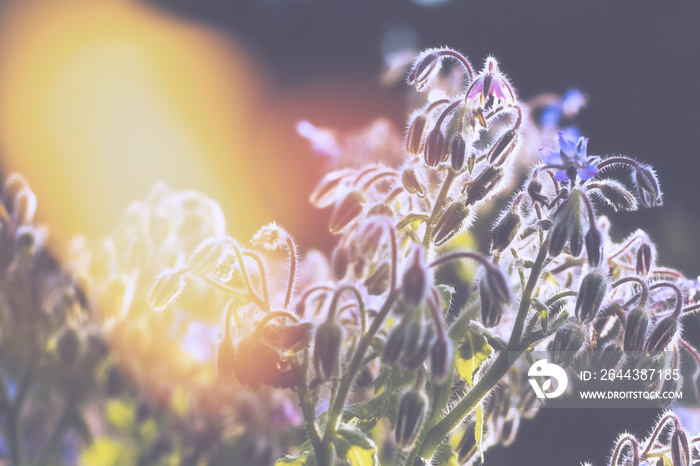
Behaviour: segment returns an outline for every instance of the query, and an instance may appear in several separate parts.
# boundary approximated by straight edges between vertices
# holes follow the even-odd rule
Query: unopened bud
[[[373,258],[376,253],[379,249],[387,227],[391,222],[385,222],[386,218],[375,216],[373,217],[369,217],[362,223],[357,232],[357,247],[356,252],[361,256],[367,258]]]
[[[600,352],[597,369],[602,370],[608,370],[617,369],[621,365],[623,356],[622,349],[620,346],[613,344],[604,348],[604,350]]]
[[[467,425],[466,429],[456,449],[456,452],[459,464],[470,464],[470,459],[475,459],[477,454],[479,453],[477,443],[476,445],[475,426],[475,421],[470,421]]]
[[[414,245],[409,254],[410,263],[404,272],[402,279],[402,293],[405,301],[410,305],[416,307],[421,305],[426,295],[431,282],[429,270],[424,260],[424,249],[419,245]]]
[[[406,140],[406,149],[409,154],[413,155],[417,155],[422,152],[425,130],[427,123],[427,118],[425,114],[420,114],[414,118],[409,127]]]
[[[541,182],[535,179],[533,179],[528,185],[527,190],[529,195],[534,203],[540,203],[538,204],[548,205],[549,201],[548,197],[540,193],[543,187]]]
[[[671,315],[660,320],[650,333],[645,346],[646,352],[651,355],[655,355],[664,351],[672,342],[678,330],[678,317]]]
[[[570,252],[573,257],[577,257],[581,254],[583,246],[583,237],[581,229],[577,228],[572,228],[569,236]]]
[[[429,326],[427,327],[423,324],[417,321],[418,331],[417,335],[413,330],[411,326],[408,327],[408,332],[404,341],[403,354],[400,362],[403,367],[410,370],[415,369],[422,365],[430,355],[431,342],[433,338],[434,332],[433,328]]]
[[[454,171],[457,172],[461,171],[464,165],[466,154],[466,142],[464,137],[460,133],[452,139],[450,146],[450,150],[451,164]]]
[[[382,354],[382,362],[388,365],[394,365],[398,360],[401,354],[403,347],[405,336],[405,326],[401,325],[396,325],[390,332],[385,343]]]
[[[161,311],[173,304],[178,298],[185,286],[184,277],[185,270],[178,270],[168,269],[160,274],[155,283],[149,297],[149,304],[154,310]]]
[[[391,218],[393,217],[394,213],[393,209],[387,204],[382,202],[374,205],[367,212],[367,217],[378,216],[385,216]]]
[[[660,206],[662,202],[659,185],[655,174],[652,168],[641,164],[635,169],[634,177],[638,190],[639,199],[643,207],[651,207]]]
[[[339,245],[333,251],[331,258],[331,263],[334,276],[339,281],[343,279],[347,273],[348,268],[350,259],[348,249]]]
[[[553,257],[558,256],[562,252],[568,238],[568,226],[563,222],[555,220],[551,229],[551,234],[549,248],[549,255]]]
[[[487,166],[469,185],[467,194],[466,205],[471,205],[485,198],[499,183],[503,179],[504,175],[503,169],[491,166]]]
[[[219,377],[224,378],[228,378],[234,372],[235,350],[232,339],[224,337],[220,342],[217,350],[216,367]]]
[[[264,327],[262,333],[271,345],[282,350],[288,350],[295,352],[305,348],[311,341],[313,334],[313,329],[314,325],[310,322],[303,322],[289,325],[269,324]]]
[[[583,278],[577,298],[575,308],[575,313],[579,320],[587,323],[592,321],[600,309],[603,300],[607,292],[607,280],[601,273],[594,271],[588,274]]]
[[[592,267],[598,267],[602,261],[604,253],[603,237],[600,231],[596,228],[590,228],[586,234],[585,239],[585,243],[588,261],[589,265]]]
[[[338,196],[342,191],[340,188],[344,183],[348,176],[354,172],[353,170],[348,169],[331,172],[322,179],[314,190],[310,197],[310,202],[315,206],[319,208],[324,208],[330,206],[336,201]]]
[[[614,180],[602,180],[596,183],[596,186],[602,199],[613,208],[616,212],[621,210],[626,211],[633,211],[638,209],[637,201],[633,195],[620,183]]]
[[[427,89],[432,81],[440,71],[442,58],[438,54],[436,50],[432,50],[428,49],[418,56],[407,78],[408,83],[412,85],[420,92],[422,92]]]
[[[414,391],[407,391],[400,398],[395,428],[395,437],[398,448],[404,450],[410,448],[417,438],[423,423],[427,410],[428,404],[425,396],[421,393]]]
[[[416,171],[412,168],[406,168],[402,173],[402,183],[407,192],[412,194],[416,194],[420,197],[424,197],[427,191],[425,186]]]
[[[636,273],[641,276],[646,276],[649,272],[651,268],[652,264],[653,256],[653,252],[651,247],[648,243],[644,242],[639,248],[637,252],[636,261]]]
[[[643,308],[636,308],[628,313],[625,325],[623,347],[625,351],[634,352],[640,352],[644,348],[644,344],[648,327],[648,314]]]
[[[521,218],[516,212],[508,211],[504,217],[498,222],[491,232],[491,252],[501,252],[507,248],[515,238],[522,223]]]
[[[437,337],[431,346],[430,355],[430,369],[433,380],[438,381],[442,381],[449,375],[452,364],[452,347],[448,339],[444,337],[443,338]]]
[[[313,364],[320,377],[324,379],[331,377],[335,374],[339,366],[340,358],[340,351],[343,341],[343,330],[334,319],[328,319],[320,324],[316,330],[315,337],[315,342],[313,358]]]
[[[351,191],[336,207],[331,217],[329,226],[331,233],[338,234],[355,219],[362,213],[366,199],[364,195],[359,191]]]
[[[428,133],[425,144],[424,159],[427,166],[435,167],[442,162],[447,152],[446,149],[445,139],[444,135],[439,127],[436,127]]]
[[[196,274],[203,275],[208,275],[216,271],[224,258],[227,250],[225,243],[219,238],[212,237],[204,241],[195,249],[188,262],[188,270]]]
[[[77,331],[71,327],[67,326],[60,331],[56,341],[56,350],[61,361],[65,368],[72,369],[75,365],[79,356],[81,347],[81,340]]]
[[[433,243],[438,246],[443,245],[462,230],[466,226],[470,211],[468,207],[463,202],[455,201],[447,207],[436,224],[433,233]]]
[[[692,463],[692,454],[687,436],[683,430],[676,428],[673,433],[671,439],[671,457],[673,466],[690,466]]]
[[[481,320],[483,325],[488,328],[494,327],[500,323],[504,308],[504,305],[493,299],[488,290],[485,278],[482,278],[479,282],[479,289],[481,313]]]
[[[364,281],[365,286],[369,295],[374,296],[378,296],[384,293],[389,288],[391,271],[390,265],[386,262],[384,262],[377,268],[373,274]]]
[[[551,354],[552,362],[563,367],[568,367],[573,361],[577,353],[583,346],[585,342],[585,336],[582,330],[577,327],[566,327],[557,331],[554,338],[548,348]]]
[[[487,157],[489,163],[496,167],[501,166],[507,159],[517,146],[518,140],[518,134],[513,130],[508,130],[500,137],[492,147]]]

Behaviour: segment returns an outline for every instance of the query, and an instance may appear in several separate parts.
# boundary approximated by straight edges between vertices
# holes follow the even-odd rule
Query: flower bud
[[[315,337],[315,342],[313,358],[313,363],[314,367],[321,378],[326,379],[335,375],[336,371],[339,367],[340,357],[340,351],[343,341],[343,330],[334,319],[328,319],[320,324],[316,330]]]
[[[235,350],[233,342],[230,338],[223,337],[220,342],[217,350],[216,367],[219,377],[224,378],[228,378],[233,373],[235,356]]]
[[[295,352],[305,348],[311,341],[313,334],[313,329],[314,325],[310,322],[302,322],[300,323],[286,325],[274,324],[269,324],[264,327],[262,331],[263,335],[271,345],[282,350],[288,350]]]
[[[643,207],[651,207],[660,206],[662,202],[659,185],[655,174],[652,168],[641,164],[635,169],[634,177],[638,190],[639,199]]]
[[[472,420],[468,423],[465,431],[455,451],[457,455],[459,464],[471,464],[470,459],[476,459],[476,456],[479,452],[476,442],[475,429],[475,421]]]
[[[420,197],[424,197],[427,192],[426,188],[418,174],[415,170],[411,168],[406,168],[402,173],[402,183],[407,192],[411,194],[416,194]]]
[[[485,198],[498,184],[504,178],[504,173],[502,168],[496,168],[492,166],[487,166],[468,186],[467,198],[465,202],[467,206],[471,205]]]
[[[373,205],[367,212],[367,217],[378,216],[384,216],[389,218],[393,218],[394,212],[392,208],[387,204],[383,202]]]
[[[362,213],[366,199],[364,195],[358,191],[351,191],[336,207],[330,219],[329,228],[332,234],[338,234],[356,218]]]
[[[82,345],[80,337],[77,331],[73,327],[65,326],[60,332],[56,341],[56,350],[63,366],[67,369],[72,369],[75,365],[78,359]]]
[[[430,369],[433,380],[438,381],[444,380],[448,375],[452,366],[452,347],[448,339],[444,337],[438,337],[433,341],[430,351]]]
[[[549,255],[553,257],[558,256],[562,252],[567,240],[568,232],[568,226],[564,222],[558,221],[555,220],[551,229],[551,234],[549,248]]]
[[[508,157],[515,149],[518,143],[518,134],[512,129],[505,132],[495,143],[492,147],[487,157],[488,162],[496,167],[500,166],[506,161]]]
[[[676,316],[672,315],[660,320],[652,330],[646,342],[645,348],[647,353],[653,356],[662,352],[668,347],[676,335],[678,328],[678,320]]]
[[[331,262],[333,273],[335,278],[339,281],[343,279],[347,273],[348,268],[350,259],[348,249],[339,245],[333,250],[331,258]]]
[[[404,341],[403,350],[401,361],[402,366],[410,370],[415,369],[422,365],[430,355],[431,343],[434,333],[433,327],[426,327],[420,322],[415,322],[418,326],[418,332],[417,334],[411,326],[408,327],[408,331]]]
[[[418,155],[423,150],[423,142],[425,131],[427,124],[427,116],[423,114],[419,114],[414,118],[409,127],[406,140],[406,151],[412,155]]]
[[[384,293],[389,288],[391,267],[386,261],[379,266],[371,276],[364,281],[365,286],[369,295],[374,296],[378,296]]]
[[[410,448],[417,438],[427,412],[428,404],[425,396],[421,393],[414,391],[407,391],[400,398],[395,428],[395,437],[396,443],[399,449],[404,450]]]
[[[554,338],[548,347],[553,363],[567,368],[573,361],[577,353],[583,346],[585,342],[585,336],[582,330],[577,327],[566,327],[557,331]]]
[[[636,308],[628,313],[625,325],[623,347],[625,351],[634,352],[640,352],[644,347],[644,343],[648,326],[648,314],[643,308]]]
[[[151,291],[149,298],[149,304],[154,310],[161,311],[173,304],[178,298],[185,286],[184,277],[185,269],[181,270],[167,269],[159,275]]]
[[[507,248],[516,236],[521,224],[521,217],[516,212],[508,211],[504,217],[498,222],[491,232],[491,252],[501,252]]]
[[[620,183],[614,180],[602,180],[595,183],[601,198],[615,210],[616,212],[621,210],[626,211],[634,211],[638,209],[637,201],[633,195]]]
[[[683,430],[676,428],[673,433],[671,439],[671,457],[673,466],[690,466],[692,463],[692,454],[687,436],[687,435]]]
[[[446,154],[445,139],[444,135],[439,127],[436,127],[428,133],[425,144],[424,159],[427,166],[436,167],[441,162],[442,162]]]
[[[570,253],[573,257],[577,257],[581,254],[583,245],[583,239],[582,230],[579,228],[572,228],[569,237]]]
[[[438,246],[443,245],[462,230],[466,226],[470,211],[468,207],[459,201],[455,201],[447,207],[436,224],[433,233],[433,243]]]
[[[589,273],[583,278],[577,298],[575,308],[575,313],[578,319],[587,323],[592,321],[600,309],[603,300],[607,292],[607,280],[601,273],[594,271]]]
[[[611,344],[604,348],[604,350],[600,352],[599,356],[597,370],[608,370],[615,369],[619,368],[622,362],[623,353],[621,347],[615,344]]]
[[[376,217],[368,217],[361,225],[357,232],[356,252],[361,256],[367,258],[373,258],[379,249],[386,230],[387,224],[384,217]]]
[[[390,332],[385,343],[382,354],[382,362],[388,365],[394,365],[397,361],[402,352],[405,336],[405,325],[396,325]]]
[[[483,325],[488,328],[494,327],[500,323],[504,308],[504,305],[493,299],[488,290],[485,278],[482,278],[479,282],[479,289],[481,312],[481,320]]]
[[[337,199],[338,195],[344,191],[341,188],[348,176],[354,172],[354,170],[347,169],[345,170],[340,170],[329,173],[322,179],[314,190],[310,197],[310,202],[318,208],[324,208],[333,204]]]
[[[491,266],[486,269],[485,278],[487,287],[491,296],[498,301],[504,304],[509,304],[513,299],[511,287],[506,276],[498,266]]]
[[[188,262],[188,270],[196,274],[203,275],[208,275],[216,271],[224,258],[227,251],[226,244],[219,238],[213,237],[205,240],[199,244],[191,256]]]
[[[416,88],[420,92],[425,91],[439,72],[441,67],[442,58],[435,49],[428,49],[418,56],[407,78],[408,83]]]
[[[596,228],[590,228],[586,234],[585,239],[585,244],[589,265],[592,267],[598,267],[602,261],[604,253],[603,237],[600,231]]]
[[[644,242],[639,248],[637,252],[636,259],[636,273],[641,276],[646,276],[649,272],[651,268],[652,264],[653,254],[651,246],[648,243]]]
[[[548,197],[540,193],[543,187],[541,182],[535,179],[534,179],[529,182],[527,189],[528,193],[534,203],[539,203],[545,205],[549,203]]]
[[[404,272],[402,279],[402,293],[405,301],[412,306],[417,307],[422,304],[431,283],[430,273],[428,268],[424,261],[424,251],[421,245],[414,245],[409,254],[410,263]]]
[[[464,165],[466,154],[466,142],[464,137],[460,133],[452,139],[450,146],[451,165],[454,171],[457,172],[461,171]]]

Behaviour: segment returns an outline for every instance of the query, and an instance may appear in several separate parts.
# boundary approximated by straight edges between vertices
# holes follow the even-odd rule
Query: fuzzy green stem
[[[294,286],[296,272],[297,262],[297,255],[296,246],[291,236],[287,234],[285,238],[289,252],[290,260],[290,265],[289,280],[285,300],[284,308],[287,310],[290,304]]]
[[[432,235],[438,215],[442,211],[450,189],[457,175],[457,173],[449,169],[443,183],[443,184],[433,207],[431,214],[426,224],[426,229],[422,243],[425,249],[427,250],[432,239]]]

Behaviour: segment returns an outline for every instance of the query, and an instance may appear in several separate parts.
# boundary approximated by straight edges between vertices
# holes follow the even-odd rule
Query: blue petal
[[[546,148],[541,148],[540,153],[541,157],[545,164],[550,165],[558,166],[563,164],[564,162],[561,156],[560,152],[556,151]]]
[[[575,143],[565,138],[563,132],[560,131],[558,134],[558,141],[561,151],[567,156],[571,159],[574,159],[577,153]]]
[[[599,171],[596,165],[588,165],[578,170],[578,176],[583,180],[587,180],[597,175]]]
[[[558,170],[555,175],[554,178],[558,181],[562,182],[568,180],[569,178],[565,170]]]
[[[578,147],[579,147],[578,151],[578,155],[584,159],[584,161],[587,156],[587,148],[588,138],[582,137],[579,138]]]

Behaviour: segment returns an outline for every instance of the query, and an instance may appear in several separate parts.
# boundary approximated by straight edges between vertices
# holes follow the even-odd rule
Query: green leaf
[[[309,454],[308,452],[296,457],[286,456],[276,461],[275,466],[291,465],[294,466],[307,466],[307,461]]]
[[[383,416],[387,409],[386,392],[382,392],[382,393],[368,400],[352,404],[345,407],[344,413],[365,421],[375,419]]]
[[[475,414],[475,436],[476,444],[479,450],[479,454],[481,458],[483,464],[483,453],[482,446],[484,430],[484,411],[481,403],[476,407]]]
[[[365,434],[355,427],[344,424],[339,427],[334,440],[334,444],[338,453],[338,456],[342,459],[348,460],[352,466],[371,466],[378,465],[377,446]]]
[[[456,352],[455,365],[459,375],[471,387],[474,382],[474,377],[481,365],[492,356],[493,350],[485,334],[486,330],[480,328],[475,324],[471,324],[467,329],[458,343]]]
[[[105,406],[105,416],[109,423],[120,429],[128,429],[135,423],[135,414],[133,408],[127,403],[121,400],[109,400]]]

